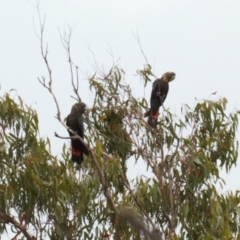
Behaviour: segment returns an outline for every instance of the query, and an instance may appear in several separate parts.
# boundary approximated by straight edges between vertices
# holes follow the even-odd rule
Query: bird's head
[[[163,81],[168,82],[170,82],[174,80],[176,76],[177,75],[173,72],[169,72],[171,71],[164,73],[162,76]]]
[[[82,102],[78,102],[80,103],[77,103],[72,106],[71,113],[78,113],[83,114],[85,112],[86,108],[86,104]]]

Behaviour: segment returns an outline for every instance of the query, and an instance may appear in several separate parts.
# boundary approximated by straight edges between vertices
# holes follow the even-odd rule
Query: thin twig
[[[44,15],[44,20],[42,21],[40,12],[39,7],[39,5],[37,5],[37,9],[40,25],[40,30],[41,28],[40,35],[40,40],[41,46],[40,44],[41,54],[43,58],[48,71],[49,79],[48,85],[46,82],[46,78],[44,77],[41,78],[43,79],[38,78],[39,82],[50,92],[54,100],[57,110],[57,118],[60,119],[61,119],[61,117],[59,105],[57,101],[57,99],[55,95],[52,90],[52,71],[49,64],[47,56],[48,54],[48,46],[47,44],[46,49],[44,52],[43,42],[43,38],[45,23],[45,17]]]
[[[69,27],[69,32],[67,36],[66,31],[64,31],[64,35],[61,34],[59,30],[59,33],[61,40],[63,46],[66,52],[69,64],[71,77],[71,82],[73,89],[74,92],[77,97],[78,101],[81,102],[81,99],[78,92],[79,88],[79,83],[78,70],[78,66],[75,65],[72,60],[71,55],[71,47],[70,49],[71,44],[72,28]],[[73,68],[74,66],[76,70],[76,84],[74,80]]]
[[[134,30],[132,30],[134,38],[137,40],[140,50],[147,64],[149,64],[146,56],[143,50],[140,40],[138,33],[138,30],[136,36],[133,31]]]

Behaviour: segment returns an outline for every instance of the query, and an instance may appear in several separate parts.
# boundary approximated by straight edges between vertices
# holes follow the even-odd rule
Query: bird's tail
[[[148,122],[149,126],[153,127],[151,128],[156,128],[157,124],[158,117],[159,113],[159,111],[156,112],[158,113],[153,114],[151,110],[149,110],[148,118]]]
[[[73,148],[72,149],[72,161],[78,163],[76,164],[81,164],[83,161],[83,153]]]

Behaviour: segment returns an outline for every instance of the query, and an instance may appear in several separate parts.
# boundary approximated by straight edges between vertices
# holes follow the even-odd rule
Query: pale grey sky
[[[61,44],[59,33],[69,26],[74,28],[72,39],[72,59],[86,73],[93,74],[94,58],[88,47],[94,52],[96,61],[107,70],[111,67],[112,59],[109,53],[111,49],[116,60],[120,58],[119,63],[126,73],[126,81],[130,83],[136,96],[145,95],[148,100],[151,90],[151,84],[144,90],[139,78],[136,74],[136,70],[142,68],[145,62],[133,33],[138,33],[144,52],[153,68],[155,75],[160,76],[166,71],[170,70],[176,73],[176,80],[171,83],[169,94],[165,104],[173,113],[180,114],[181,105],[186,103],[190,106],[194,106],[195,98],[200,99],[209,98],[211,93],[217,91],[217,95],[210,98],[217,99],[220,95],[225,97],[229,100],[228,109],[230,111],[239,106],[240,72],[240,1],[236,0],[155,0],[151,1],[143,0],[93,0],[41,0],[40,9],[42,15],[46,14],[46,22],[44,40],[48,44],[49,52],[49,60],[53,73],[53,88],[59,101],[63,118],[67,115],[74,101],[70,97],[71,93],[70,74],[66,56]],[[38,111],[40,122],[40,135],[51,138],[53,153],[61,153],[62,140],[53,137],[55,131],[62,135],[67,135],[66,131],[57,121],[54,117],[56,112],[54,103],[51,96],[38,82],[37,77],[47,76],[47,71],[40,53],[40,43],[33,28],[39,33],[39,23],[36,10],[30,3],[35,4],[35,0],[0,0],[0,72],[1,94],[15,88],[18,94],[22,97],[26,104],[30,105]],[[86,75],[82,74],[80,95],[85,103],[90,107],[93,101],[88,85]],[[239,189],[240,181],[236,181],[239,174],[239,168],[233,170],[227,177],[228,184],[226,189]]]

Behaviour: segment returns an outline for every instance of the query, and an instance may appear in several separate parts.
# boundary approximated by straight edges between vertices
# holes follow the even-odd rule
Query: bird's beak
[[[172,82],[174,80],[176,76],[174,74],[171,79]]]

